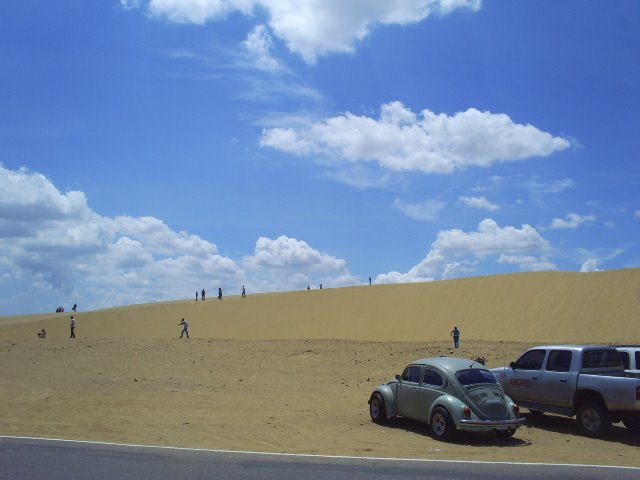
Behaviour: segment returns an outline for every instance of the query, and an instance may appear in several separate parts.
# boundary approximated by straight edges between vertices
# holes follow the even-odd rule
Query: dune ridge
[[[640,310],[640,268],[611,271],[582,273],[572,272],[531,272],[420,283],[347,287],[248,295],[245,299],[238,296],[225,296],[222,301],[212,298],[206,301],[182,300],[134,305],[89,312],[78,312],[77,334],[82,337],[109,338],[169,338],[179,335],[178,321],[183,317],[190,321],[192,337],[243,340],[327,339],[341,340],[430,342],[448,340],[454,324],[462,330],[462,340],[567,343],[640,343],[640,331],[637,327]],[[50,336],[67,336],[69,313],[0,317],[0,330],[4,338],[32,337],[41,328],[46,328]]]

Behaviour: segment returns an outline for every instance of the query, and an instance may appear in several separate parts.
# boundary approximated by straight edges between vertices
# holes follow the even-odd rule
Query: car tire
[[[433,412],[430,419],[430,427],[434,438],[445,441],[450,440],[455,436],[456,428],[447,410],[443,407],[436,407]]]
[[[385,404],[383,397],[378,392],[372,394],[369,403],[369,410],[372,421],[376,423],[381,424],[385,423],[387,420]]]
[[[581,433],[587,436],[596,438],[604,436],[610,429],[612,421],[611,416],[605,407],[599,401],[587,400],[580,404],[577,411],[577,420],[579,429]]]
[[[640,432],[640,419],[636,418],[632,418],[634,419],[627,419],[623,420],[623,423],[628,430],[632,432]]]

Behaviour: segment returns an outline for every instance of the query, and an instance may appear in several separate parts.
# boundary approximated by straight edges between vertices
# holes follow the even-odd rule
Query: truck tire
[[[580,432],[586,436],[597,438],[602,437],[608,432],[611,426],[612,420],[611,416],[601,402],[594,400],[587,400],[579,405],[577,412],[577,421]]]

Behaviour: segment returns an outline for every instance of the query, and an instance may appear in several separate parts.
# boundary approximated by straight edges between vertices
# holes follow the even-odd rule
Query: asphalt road
[[[613,480],[640,479],[640,469],[629,468],[531,464],[483,463],[436,461],[423,461],[267,454],[148,447],[53,440],[0,437],[0,480],[45,480],[93,479],[146,480],[207,479],[241,480],[250,479],[273,480],[372,480],[461,479],[488,480],[518,478],[522,480],[547,480],[551,477],[582,480],[609,479]]]

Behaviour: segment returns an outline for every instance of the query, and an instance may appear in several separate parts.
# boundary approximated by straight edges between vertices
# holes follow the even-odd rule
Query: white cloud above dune
[[[483,196],[479,197],[462,196],[458,198],[458,202],[468,207],[492,211],[498,210],[501,207],[491,202]]]
[[[497,162],[518,161],[533,157],[543,157],[570,147],[570,142],[564,138],[556,137],[529,124],[516,124],[505,114],[497,114],[472,108],[452,115],[438,114],[426,109],[417,114],[406,107],[399,101],[382,104],[380,118],[355,115],[349,112],[317,122],[309,122],[310,126],[283,126],[263,129],[260,145],[298,156],[315,156],[346,164],[361,163],[373,163],[384,169],[397,172],[416,171],[427,173],[448,174],[474,166],[488,167]]]
[[[574,213],[569,213],[563,218],[556,218],[552,220],[551,227],[553,229],[576,229],[584,224],[588,224],[593,223],[597,218],[593,215],[581,215]]]
[[[390,2],[386,0],[371,0],[364,2],[345,2],[341,0],[299,0],[295,2],[283,0],[119,0],[125,9],[143,8],[152,16],[164,18],[172,22],[199,24],[222,20],[232,13],[237,12],[252,18],[264,14],[268,27],[275,37],[279,38],[291,52],[300,56],[308,63],[313,63],[319,57],[335,53],[352,53],[359,42],[366,38],[377,25],[404,25],[415,24],[433,15],[445,16],[457,10],[477,11],[481,5],[481,0],[417,0],[409,2]]]
[[[302,287],[307,284],[324,281],[334,286],[354,281],[344,261],[314,249],[305,242],[284,236],[274,239],[263,237],[257,240],[254,255],[239,262],[219,254],[216,245],[196,235],[175,231],[156,217],[102,216],[91,210],[82,191],[61,192],[45,176],[24,169],[13,171],[0,166],[0,278],[3,283],[25,282],[38,292],[55,292],[59,295],[79,300],[87,307],[95,308],[114,305],[146,302],[190,296],[192,289],[206,285],[239,286],[245,283],[263,291]]]
[[[522,270],[552,270],[557,268],[546,259],[550,252],[550,245],[538,232],[534,227],[525,224],[518,228],[512,226],[500,227],[493,219],[483,219],[475,232],[467,232],[457,229],[448,230],[439,232],[426,257],[406,273],[394,272],[378,275],[376,279],[376,283],[401,283],[437,280],[454,276],[461,271],[468,273],[473,272],[473,264],[494,256],[499,263],[519,264]]]

